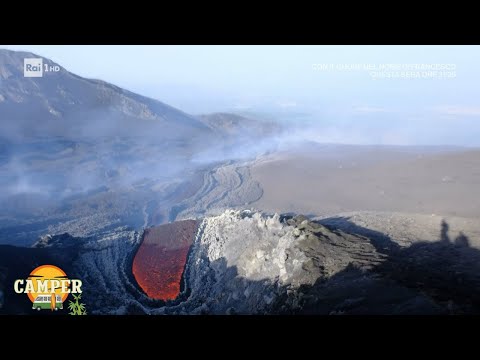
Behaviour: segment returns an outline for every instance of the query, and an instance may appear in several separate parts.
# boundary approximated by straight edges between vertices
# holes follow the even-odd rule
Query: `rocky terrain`
[[[202,171],[199,183],[188,192],[179,184],[161,189],[175,195],[166,201],[135,208],[141,220],[136,228],[122,225],[121,220],[111,221],[104,228],[91,214],[94,226],[76,227],[79,220],[63,223],[57,232],[39,237],[32,248],[20,248],[4,245],[0,246],[2,268],[0,282],[2,313],[28,313],[9,286],[13,279],[22,277],[36,265],[46,261],[63,266],[68,275],[84,281],[84,300],[91,314],[470,314],[479,312],[480,271],[479,267],[480,229],[475,218],[411,212],[359,211],[303,216],[291,213],[275,214],[252,209],[256,199],[262,198],[263,188],[251,175],[252,164],[247,162],[230,162]],[[163,290],[160,282],[150,284],[151,290],[142,289],[132,273],[132,265],[144,238],[143,226],[147,227],[160,206],[170,220],[193,219],[199,222],[192,245],[184,261],[182,275],[172,278],[178,297],[156,298],[150,294]],[[153,269],[173,259],[168,257],[156,259],[150,256],[148,264]],[[161,225],[150,230],[162,237],[163,229]],[[14,266],[11,259],[25,259]]]
[[[243,208],[261,198],[263,191],[258,182],[252,179],[249,168],[249,162],[231,162],[224,163],[204,173],[203,186],[191,197],[186,199],[175,206],[175,218],[179,219],[197,217],[207,214],[218,213],[229,207],[236,207]]]
[[[356,214],[354,219],[347,217],[328,218],[313,222],[302,216],[268,216],[248,211],[228,211],[221,215],[205,219],[186,270],[191,292],[187,301],[177,307],[179,311],[200,313],[273,313],[358,314],[425,314],[476,313],[480,310],[478,263],[480,238],[472,236],[473,240],[463,233],[449,234],[449,224],[445,221],[427,228],[432,234],[436,231],[436,238],[419,239],[400,232],[391,237],[377,231],[362,227],[354,222],[369,222],[374,218],[381,224],[388,220],[390,227],[398,228],[407,217],[393,214]],[[410,216],[410,226],[425,225],[420,217]],[[464,228],[472,228],[473,222]],[[160,312],[173,310],[163,308]],[[397,238],[400,233],[404,240]]]
[[[222,192],[229,186],[239,187],[249,169],[234,166],[225,169],[221,166],[230,161],[239,143],[252,143],[278,129],[266,123],[225,113],[199,116],[190,115],[161,102],[131,92],[100,80],[82,78],[50,60],[43,57],[44,64],[59,67],[59,72],[46,72],[42,78],[23,77],[23,58],[40,57],[35,54],[0,49],[0,173],[0,244],[11,244],[29,246],[40,236],[67,232],[74,236],[87,237],[123,225],[138,229],[175,220],[178,214],[190,206],[183,201],[197,193],[200,187],[215,187],[218,181]],[[213,194],[203,202],[209,208],[226,205]],[[257,200],[261,191],[253,185],[243,184],[246,191],[252,190],[250,201]]]
[[[0,314],[31,314],[30,300],[13,292],[13,280],[26,277],[33,268],[43,264],[56,264],[71,277],[83,280],[82,300],[90,314],[475,314],[480,311],[480,250],[479,204],[474,197],[480,183],[478,149],[435,147],[363,146],[301,143],[274,150],[279,129],[271,124],[230,114],[192,116],[155,100],[141,96],[102,81],[82,78],[63,68],[42,78],[23,78],[23,58],[37,55],[0,50],[0,196]],[[46,64],[57,65],[45,58]]]
[[[427,223],[423,217],[397,213],[352,213],[313,221],[301,215],[268,215],[249,210],[227,210],[221,214],[204,218],[196,233],[194,242],[187,259],[182,279],[182,291],[175,300],[156,300],[146,295],[137,284],[131,273],[132,258],[139,246],[142,238],[140,233],[124,228],[102,234],[94,238],[74,239],[66,235],[43,237],[32,250],[2,246],[2,255],[16,248],[16,256],[25,257],[26,252],[50,250],[49,259],[63,265],[67,258],[74,259],[66,268],[67,273],[84,281],[84,300],[91,314],[470,314],[480,312],[480,238],[478,233],[457,229],[475,229],[475,223],[465,223],[460,219],[435,219]],[[19,311],[17,303],[4,284],[2,291],[4,306],[0,311]],[[424,238],[420,238],[415,234],[402,231],[403,227],[413,228],[422,227]],[[375,229],[392,229],[388,235]],[[159,234],[170,225],[158,226]]]

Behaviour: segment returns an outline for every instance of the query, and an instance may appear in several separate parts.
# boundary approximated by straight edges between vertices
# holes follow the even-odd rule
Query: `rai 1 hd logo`
[[[32,303],[32,310],[39,311],[45,310],[56,311],[65,311],[65,307],[69,310],[68,314],[73,315],[87,315],[85,304],[81,303],[82,285],[82,281],[77,279],[70,279],[63,270],[56,266],[52,265],[43,265],[34,269],[30,274],[27,279],[17,279],[14,283],[14,291],[18,294],[26,294]],[[67,305],[66,301],[70,293],[75,301],[69,300]]]
[[[43,58],[24,58],[24,77],[43,77],[44,73],[53,72],[60,72],[60,66],[56,65],[43,63]]]

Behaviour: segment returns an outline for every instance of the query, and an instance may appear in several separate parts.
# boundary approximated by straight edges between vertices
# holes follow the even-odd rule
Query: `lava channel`
[[[132,271],[137,283],[150,298],[162,300],[173,300],[179,295],[181,287],[181,281],[189,250],[194,240],[199,222],[194,220],[185,220],[150,228],[145,230],[143,240],[133,260]]]

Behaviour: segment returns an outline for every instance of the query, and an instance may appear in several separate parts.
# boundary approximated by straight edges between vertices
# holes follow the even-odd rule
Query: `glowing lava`
[[[169,300],[175,299],[180,294],[181,280],[190,247],[193,242],[198,225],[198,222],[194,220],[184,220],[151,228],[145,230],[143,241],[134,257],[132,269],[135,278],[138,284],[148,296],[154,299]]]

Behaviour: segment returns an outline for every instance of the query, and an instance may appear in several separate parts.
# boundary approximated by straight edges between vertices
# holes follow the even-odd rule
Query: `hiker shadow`
[[[387,235],[379,232],[356,225],[349,218],[337,217],[319,221],[325,226],[333,230],[340,230],[346,233],[368,237],[377,252],[385,255],[385,260],[371,269],[372,273],[380,277],[394,287],[401,286],[431,300],[440,313],[480,313],[480,250],[471,246],[469,238],[462,232],[453,238],[449,234],[449,225],[444,219],[441,224],[438,241],[424,241],[420,240],[408,246],[401,246]],[[350,266],[345,272],[356,272],[354,268]],[[334,276],[345,276],[339,273]]]
[[[438,241],[418,241],[408,246],[402,246],[387,235],[376,231],[358,226],[348,218],[337,217],[320,221],[331,233],[325,231],[320,241],[330,242],[337,252],[338,258],[328,257],[328,261],[342,261],[341,251],[346,251],[340,244],[336,244],[336,235],[345,238],[345,234],[353,235],[360,241],[359,235],[363,236],[372,246],[371,251],[380,256],[372,256],[370,266],[362,267],[355,263],[355,258],[370,255],[361,251],[355,252],[351,263],[336,273],[319,277],[313,285],[303,284],[297,291],[293,291],[287,286],[277,286],[265,279],[256,281],[239,276],[236,266],[229,266],[224,258],[218,259],[209,265],[222,277],[205,274],[197,291],[198,303],[204,302],[206,298],[215,299],[216,305],[204,313],[233,313],[243,314],[252,313],[289,314],[364,314],[375,315],[398,314],[402,315],[455,314],[471,314],[480,313],[480,250],[471,246],[468,237],[462,232],[452,239],[449,234],[449,226],[446,221],[441,223]],[[273,292],[279,295],[270,302],[270,296]]]

